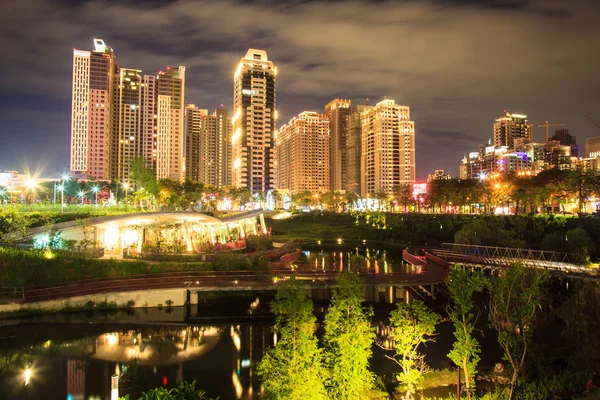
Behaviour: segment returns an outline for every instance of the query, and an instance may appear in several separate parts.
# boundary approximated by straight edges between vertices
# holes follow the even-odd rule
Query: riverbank
[[[596,260],[600,259],[600,246],[594,245],[600,242],[600,218],[591,214],[579,217],[540,214],[522,215],[429,214],[413,213],[402,214],[394,213],[340,213],[316,211],[296,214],[287,219],[266,219],[267,226],[271,227],[273,239],[280,241],[294,240],[302,244],[309,243],[345,241],[390,243],[405,247],[439,247],[443,243],[455,243],[508,247],[515,247],[538,250],[579,253],[582,258]]]

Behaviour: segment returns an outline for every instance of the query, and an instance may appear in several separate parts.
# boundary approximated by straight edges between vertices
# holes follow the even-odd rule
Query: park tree
[[[406,399],[410,399],[415,391],[422,383],[425,374],[429,369],[424,359],[424,355],[419,351],[419,347],[430,341],[434,341],[434,337],[436,326],[441,320],[440,316],[428,308],[422,301],[415,300],[410,303],[398,303],[396,309],[390,313],[390,339],[394,342],[395,356],[389,358],[393,360],[401,367],[401,371],[396,377],[406,390]]]
[[[481,350],[477,340],[474,336],[475,327],[479,314],[474,312],[475,306],[473,298],[474,293],[480,290],[486,284],[486,280],[484,276],[481,272],[472,272],[463,268],[462,266],[455,266],[450,271],[448,287],[452,304],[449,308],[448,313],[450,319],[454,326],[454,332],[455,340],[451,351],[447,356],[462,370],[467,391],[467,398],[471,400],[471,389],[474,389],[478,363],[481,360],[479,355]]]
[[[358,276],[347,272],[341,272],[338,277],[337,285],[333,290],[331,303],[325,317],[325,334],[323,340],[325,347],[325,358],[329,373],[329,378],[327,384],[329,398],[342,400],[349,399],[366,399],[374,384],[374,375],[369,369],[369,361],[372,355],[371,348],[375,339],[375,334],[371,322],[373,310],[362,307],[363,291],[363,286]]]
[[[312,192],[305,190],[306,191],[302,191],[295,193],[292,194],[292,203],[297,207],[308,207],[312,205],[313,203],[313,196]]]
[[[409,206],[413,204],[414,200],[410,184],[406,183],[394,187],[392,191],[394,198],[397,203],[403,207],[403,211],[406,212],[409,210]]]
[[[281,286],[276,295],[275,299],[271,304],[271,311],[275,314],[276,320],[274,329],[279,339],[275,346],[267,350],[264,357],[259,364],[257,372],[261,377],[266,399],[313,400],[328,399],[325,387],[326,371],[324,367],[322,350],[318,348],[318,343],[315,333],[316,319],[313,313],[313,303],[309,297],[307,288],[300,282],[293,278]]]
[[[491,283],[491,293],[489,305],[489,320],[492,327],[498,331],[498,341],[504,353],[504,357],[511,367],[509,395],[509,400],[511,399],[518,379],[523,373],[536,319],[544,296],[544,288],[548,278],[547,271],[531,268],[525,268],[519,265],[513,265],[500,271],[499,275],[495,276]]]
[[[129,161],[130,173],[130,183],[134,184],[136,188],[144,187],[149,192],[155,195],[158,193],[158,186],[156,176],[156,171],[149,166],[147,160],[143,157],[134,157]]]

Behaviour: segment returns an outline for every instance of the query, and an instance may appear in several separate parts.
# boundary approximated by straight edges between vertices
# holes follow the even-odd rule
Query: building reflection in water
[[[259,398],[260,384],[255,373],[256,364],[261,359],[266,348],[272,345],[271,324],[255,324],[224,325],[220,326],[182,326],[148,327],[103,333],[99,335],[72,340],[47,342],[13,351],[15,355],[24,357],[38,364],[48,365],[55,369],[66,368],[65,382],[67,399],[107,399],[110,393],[110,377],[115,373],[119,374],[119,389],[121,397],[130,392],[133,398],[150,389],[159,386],[173,387],[183,381],[197,381],[196,387],[207,391],[207,395],[213,397],[245,399]],[[53,392],[49,383],[36,380],[36,386],[47,385],[47,391]],[[52,393],[47,399],[66,398],[57,393],[55,398]],[[6,396],[0,387],[0,399]]]

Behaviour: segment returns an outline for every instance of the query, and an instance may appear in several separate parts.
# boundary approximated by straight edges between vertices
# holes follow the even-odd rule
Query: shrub
[[[255,235],[249,236],[246,240],[246,245],[247,251],[252,252],[269,250],[273,249],[273,241],[271,237],[264,235]]]

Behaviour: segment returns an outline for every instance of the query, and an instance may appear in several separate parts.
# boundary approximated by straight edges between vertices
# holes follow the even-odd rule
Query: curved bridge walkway
[[[453,264],[460,264],[488,268],[497,268],[506,267],[516,263],[527,267],[547,269],[553,275],[596,280],[600,280],[600,272],[598,268],[592,268],[583,262],[574,254],[549,251],[513,248],[446,243],[442,243],[442,248],[433,252],[436,256]]]

